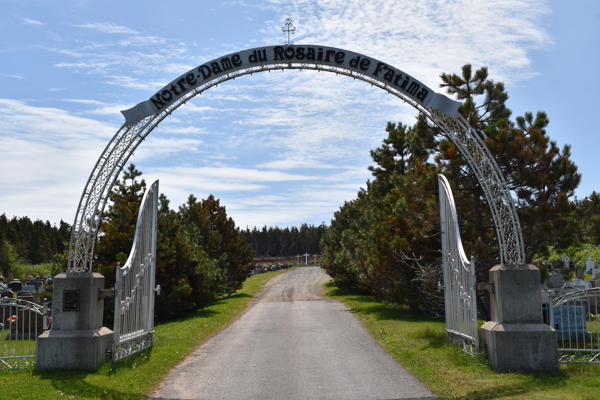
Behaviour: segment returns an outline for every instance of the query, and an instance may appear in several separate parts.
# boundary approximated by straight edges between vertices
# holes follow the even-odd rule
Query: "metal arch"
[[[450,118],[436,110],[428,109],[429,114],[422,112],[442,129],[459,150],[473,170],[482,188],[491,209],[499,243],[501,264],[525,264],[524,244],[517,212],[509,188],[499,167],[483,141],[477,133],[460,114],[457,119]]]
[[[121,171],[134,151],[161,121],[186,102],[208,89],[221,83],[242,76],[265,71],[290,69],[326,71],[358,79],[384,90],[402,100],[422,113],[440,128],[457,147],[475,173],[478,180],[481,185],[492,212],[500,249],[501,262],[508,264],[520,264],[525,262],[524,246],[518,216],[510,192],[500,169],[489,151],[479,136],[461,115],[456,120],[434,109],[423,106],[393,87],[363,74],[347,68],[316,63],[274,62],[268,64],[247,67],[205,82],[181,97],[157,114],[145,118],[130,126],[122,126],[108,144],[97,162],[87,182],[78,206],[72,230],[69,248],[69,263],[68,272],[73,273],[92,273],[93,255],[101,218],[111,190]]]
[[[587,289],[575,291],[557,297],[553,299],[553,306],[559,306],[571,301],[581,300],[590,297],[600,297],[600,288],[590,288],[592,289]]]

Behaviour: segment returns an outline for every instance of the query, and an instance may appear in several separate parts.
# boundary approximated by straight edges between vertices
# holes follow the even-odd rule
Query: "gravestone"
[[[591,289],[591,282],[583,280],[584,279],[577,279],[566,282],[562,289],[563,289],[563,291],[567,290],[568,291],[573,291]]]
[[[576,277],[579,280],[583,280],[585,279],[585,275],[583,270],[579,268],[577,268]]]
[[[542,313],[542,320],[544,324],[550,324],[549,305],[549,294],[547,290],[541,290]]]
[[[569,269],[570,267],[569,259],[567,254],[565,254],[562,256],[563,268],[565,269]]]
[[[596,263],[593,261],[591,256],[587,258],[589,259],[588,260],[586,264],[586,269],[587,273],[591,274],[594,272],[595,266]]]
[[[558,340],[574,340],[581,338],[591,339],[592,334],[586,330],[586,321],[587,313],[584,306],[570,305],[562,305],[553,308],[554,327]]]
[[[556,289],[560,288],[564,285],[565,281],[563,275],[559,273],[553,273],[552,275],[547,278],[546,283],[548,287],[549,288]]]
[[[36,289],[34,285],[24,285],[22,291],[24,292],[28,292],[32,293],[37,290]]]
[[[16,279],[8,283],[8,287],[14,292],[21,291],[23,286],[22,282],[20,280]]]
[[[22,292],[18,292],[17,297],[19,299],[31,302],[34,302],[34,297],[32,292],[20,291]]]

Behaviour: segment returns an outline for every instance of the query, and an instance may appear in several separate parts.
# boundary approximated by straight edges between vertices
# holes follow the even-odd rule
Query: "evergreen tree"
[[[345,204],[336,215],[322,242],[325,254],[323,264],[337,282],[351,283],[369,290],[379,297],[418,308],[432,315],[440,315],[443,310],[442,297],[436,286],[441,279],[440,268],[441,263],[437,174],[444,173],[451,183],[460,221],[461,236],[467,254],[476,256],[479,279],[487,279],[487,272],[499,259],[495,227],[483,193],[475,176],[462,157],[458,157],[457,149],[438,127],[419,116],[415,125],[409,128],[401,124],[387,124],[388,136],[381,147],[371,152],[375,165],[370,169],[376,179],[367,183],[367,190],[360,192],[356,200]],[[545,112],[529,113],[510,121],[511,112],[505,104],[508,97],[503,84],[489,80],[487,68],[483,67],[473,73],[471,65],[464,65],[461,75],[442,74],[442,86],[464,103],[458,109],[484,141],[507,179],[510,190],[517,195],[516,204],[526,245],[526,261],[530,263],[534,255],[546,252],[550,245],[563,244],[573,240],[575,228],[574,205],[568,201],[580,181],[576,166],[570,159],[570,146],[564,146],[562,150],[547,135],[549,120]]]
[[[156,283],[161,285],[161,295],[157,298],[155,311],[158,318],[172,317],[192,312],[209,304],[221,295],[235,292],[247,277],[252,256],[251,250],[236,227],[232,219],[227,217],[225,210],[213,196],[200,202],[191,194],[188,202],[180,207],[179,212],[170,209],[167,197],[162,193],[159,198],[156,273]],[[101,222],[101,234],[96,248],[97,268],[105,276],[107,288],[114,285],[116,263],[124,265],[131,250],[141,201],[146,187],[145,181],[137,179],[142,175],[132,163],[124,173],[122,181],[118,181],[110,196],[111,203]],[[110,309],[106,314],[105,321],[111,314]]]

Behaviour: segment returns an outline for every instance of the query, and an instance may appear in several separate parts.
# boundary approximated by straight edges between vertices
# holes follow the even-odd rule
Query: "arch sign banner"
[[[472,170],[480,183],[493,216],[500,250],[501,263],[522,264],[525,260],[524,246],[518,217],[510,191],[500,169],[480,136],[458,112],[461,103],[437,93],[405,72],[373,58],[349,51],[326,46],[311,45],[261,46],[217,58],[183,74],[161,89],[148,99],[128,110],[122,111],[126,121],[110,141],[98,159],[81,196],[71,234],[69,249],[69,272],[91,274],[94,257],[94,249],[104,208],[117,178],[134,151],[162,121],[195,96],[223,82],[254,73],[285,69],[314,70],[334,73],[360,80],[386,91],[412,106],[438,126],[445,136],[453,142]]]
[[[452,118],[456,117],[460,103],[435,92],[425,85],[404,72],[378,60],[356,53],[331,47],[308,45],[292,45],[288,46],[270,46],[251,49],[221,57],[206,63],[185,73],[160,90],[148,100],[143,102],[128,110],[122,111],[126,119],[125,126],[130,126],[145,118],[159,113],[188,93],[205,83],[251,67],[279,64],[298,64],[308,67],[312,64],[316,64],[341,68],[366,76],[402,93],[420,105],[437,110]]]

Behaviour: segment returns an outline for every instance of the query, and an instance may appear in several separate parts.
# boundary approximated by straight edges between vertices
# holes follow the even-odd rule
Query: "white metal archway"
[[[150,98],[129,110],[123,111],[126,121],[104,149],[89,178],[80,200],[73,225],[69,249],[69,273],[91,273],[92,269],[94,249],[102,214],[115,181],[128,160],[135,150],[160,122],[192,98],[208,89],[221,83],[242,76],[265,71],[290,69],[326,71],[361,80],[395,95],[418,110],[436,124],[456,146],[476,175],[491,209],[499,242],[501,262],[507,264],[521,264],[525,262],[524,246],[518,216],[508,187],[499,167],[482,140],[468,123],[458,112],[459,103],[437,93],[401,70],[367,56],[342,49],[316,45],[290,45],[254,48],[220,57],[191,70],[177,78]]]

